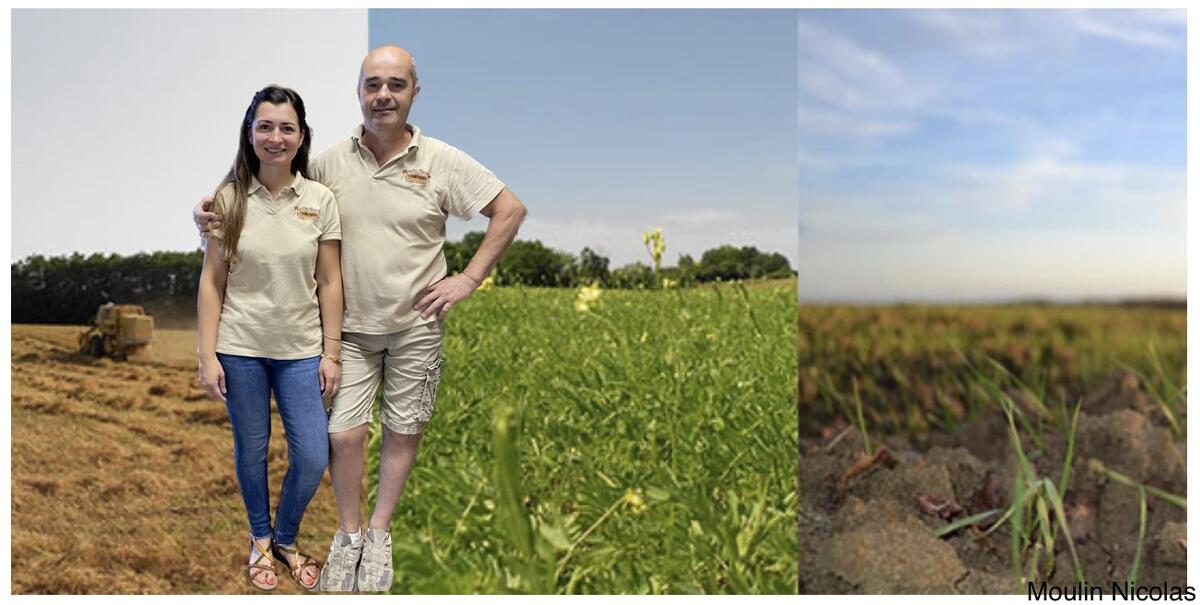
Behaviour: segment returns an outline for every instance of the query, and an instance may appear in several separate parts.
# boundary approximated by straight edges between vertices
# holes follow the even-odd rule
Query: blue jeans
[[[296,360],[279,360],[217,353],[217,357],[225,374],[227,408],[233,429],[236,472],[252,533],[257,538],[273,537],[278,544],[293,545],[303,515],[323,476],[329,460],[329,446],[326,414],[320,391],[318,372],[320,357]],[[275,528],[272,532],[269,506],[267,471],[268,445],[271,431],[270,397],[273,390],[287,440],[289,462],[275,514]]]

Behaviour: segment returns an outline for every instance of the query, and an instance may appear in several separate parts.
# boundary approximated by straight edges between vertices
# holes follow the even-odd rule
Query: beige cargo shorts
[[[381,335],[344,332],[342,336],[342,383],[329,408],[328,432],[333,433],[348,430],[371,422],[373,401],[381,383],[383,388],[380,410],[381,423],[393,432],[413,435],[421,433],[432,415],[442,368],[442,343],[445,323],[441,320],[414,326],[404,331]]]

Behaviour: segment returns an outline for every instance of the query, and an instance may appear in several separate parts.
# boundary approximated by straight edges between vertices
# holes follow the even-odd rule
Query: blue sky
[[[801,299],[817,301],[965,301],[1044,297],[1062,300],[1185,295],[1186,121],[1186,27],[1183,11],[802,11],[797,22]]]
[[[662,226],[669,244],[663,262],[674,265],[679,253],[699,254],[721,244],[753,245],[786,255],[796,266],[795,19],[793,11],[656,11],[558,10],[538,11],[370,10],[370,46],[394,43],[408,48],[416,59],[422,89],[409,119],[426,133],[463,149],[497,173],[529,205],[531,213],[519,236],[575,253],[587,245],[611,257],[612,266],[649,259],[641,240],[641,231]],[[450,237],[486,227],[479,220],[450,222]]]

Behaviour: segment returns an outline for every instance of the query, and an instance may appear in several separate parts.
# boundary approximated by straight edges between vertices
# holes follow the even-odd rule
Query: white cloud
[[[802,19],[798,19],[799,60],[798,65],[800,92],[833,108],[854,111],[859,111],[916,107],[923,98],[923,91],[898,68],[876,51],[867,48],[846,37]]]
[[[1185,244],[1182,238],[1166,238],[1150,233],[1038,232],[1020,234],[960,233],[904,245],[856,238],[816,249],[800,248],[799,285],[801,301],[983,301],[1003,299],[1044,298],[1059,300],[1106,299],[1153,296],[1182,297],[1186,295]]]
[[[1048,61],[1075,61],[1087,48],[1082,37],[1101,37],[1132,45],[1179,49],[1187,40],[1183,11],[1123,10],[1117,11],[901,10],[887,17],[894,27],[911,30],[906,42],[888,39],[875,40],[862,32],[858,38],[811,20],[799,20],[799,101],[797,114],[801,167],[826,171],[853,164],[826,155],[832,151],[854,159],[846,150],[857,148],[874,151],[890,138],[921,133],[949,120],[960,128],[988,130],[982,134],[993,139],[1041,138],[1040,130],[1062,131],[1060,122],[1043,123],[1033,115],[1017,113],[1014,105],[997,98],[994,84],[1000,81],[988,75],[1002,55],[1006,65],[1026,61],[1039,68]],[[1019,86],[1037,86],[1035,82],[1016,81]],[[822,158],[814,156],[817,148],[822,149]],[[1077,115],[1067,121],[1078,124]]]
[[[1092,163],[1075,161],[1057,154],[1050,153],[1036,155],[1019,160],[1004,168],[961,165],[947,169],[953,181],[945,189],[945,197],[954,199],[959,205],[990,205],[1002,211],[1034,214],[1047,208],[1074,209],[1081,213],[1105,212],[1108,217],[1126,216],[1130,222],[1145,222],[1145,215],[1152,215],[1157,223],[1168,224],[1183,211],[1186,204],[1186,171],[1182,169],[1156,168],[1123,164]]]
[[[797,25],[799,50],[798,61],[798,81],[799,95],[797,122],[800,138],[799,144],[802,163],[806,156],[805,147],[813,139],[853,140],[866,141],[906,134],[916,127],[910,115],[919,110],[930,92],[925,87],[911,78],[881,53],[862,45],[850,38],[801,18]]]
[[[1131,10],[1119,11],[1070,11],[1069,22],[1084,34],[1099,37],[1131,45],[1169,49],[1182,48],[1186,42],[1186,38],[1181,35],[1182,31],[1176,26],[1180,24],[1174,20],[1175,15],[1186,15],[1185,11],[1148,12]]]
[[[939,220],[938,216],[916,212],[916,208],[905,209],[905,204],[896,204],[891,208],[883,211],[869,207],[870,203],[859,198],[848,196],[844,198],[829,198],[821,202],[801,203],[801,214],[805,229],[800,241],[801,250],[813,251],[842,242],[867,241],[877,244],[906,245],[937,240],[951,230]]]
[[[821,190],[802,190],[799,207],[801,220],[807,225],[806,238],[828,241],[867,234],[873,239],[907,240],[940,231],[954,231],[960,224],[1002,220],[1005,230],[1058,228],[1067,230],[1100,228],[1113,229],[1167,229],[1182,225],[1186,210],[1186,171],[1182,168],[1162,168],[1120,164],[1088,163],[1048,154],[1025,156],[1006,165],[959,164],[945,167],[940,174],[905,186],[883,184],[867,189],[853,185]]]
[[[1153,23],[1173,26],[1181,28],[1186,28],[1187,22],[1187,14],[1186,10],[1180,9],[1144,9],[1136,11],[1135,18],[1141,19],[1149,23]]]
[[[958,300],[1029,296],[1069,298],[1184,294],[1186,170],[1170,165],[1092,159],[1121,149],[1092,150],[1099,133],[1118,127],[1123,134],[1138,130],[1136,116],[1062,112],[1050,117],[1009,100],[1033,87],[1054,87],[1035,78],[1075,64],[1089,37],[1107,35],[1129,44],[1156,45],[1182,31],[1178,15],[1136,11],[1082,14],[1084,32],[1074,20],[1081,14],[1064,11],[914,11],[896,13],[895,26],[910,29],[909,37],[873,36],[874,21],[852,41],[812,26],[807,46],[801,29],[801,82],[808,63],[836,54],[839,73],[874,56],[885,62],[882,81],[902,85],[907,95],[888,96],[889,87],[819,71],[801,87],[799,159],[800,169],[800,292],[805,300]],[[921,139],[915,147],[888,139],[904,135]],[[859,100],[848,108],[830,104],[838,96]],[[832,81],[830,94],[805,93]],[[1010,162],[994,160],[1024,148]],[[884,177],[865,177],[878,167]],[[840,171],[849,169],[855,177],[848,181]],[[811,49],[827,42],[833,50]],[[951,155],[957,142],[964,154]]]
[[[1035,20],[1031,19],[1021,23],[1017,17],[1021,14],[1009,11],[964,10],[920,10],[910,12],[916,22],[926,27],[964,51],[984,56],[1014,53],[1043,42],[1030,34]],[[1036,21],[1042,22],[1052,13],[1041,13]]]
[[[1099,37],[1131,45],[1164,48],[1182,48],[1185,43],[1186,12],[1181,10],[1048,10],[1026,11],[996,10],[922,10],[909,12],[917,23],[964,51],[983,56],[992,56],[1019,53],[1046,53],[1069,44],[1079,35]]]
[[[1058,140],[1004,166],[958,165],[947,170],[942,179],[896,188],[851,192],[804,192],[799,211],[805,229],[799,240],[801,297],[805,300],[984,300],[1001,298],[1042,297],[1066,299],[1185,295],[1186,229],[1186,170],[1073,160],[1068,145]]]
[[[908,134],[915,128],[915,122],[905,119],[891,119],[880,117],[854,115],[849,113],[831,110],[822,110],[801,106],[798,110],[798,123],[801,136],[815,136],[846,137],[864,139],[871,139]]]

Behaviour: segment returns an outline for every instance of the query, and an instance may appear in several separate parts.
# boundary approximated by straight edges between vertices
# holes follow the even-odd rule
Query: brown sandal
[[[320,580],[318,565],[316,560],[303,553],[300,553],[296,547],[287,547],[277,544],[273,544],[275,552],[287,567],[292,578],[303,588],[310,590],[315,590]],[[304,570],[311,567],[314,571],[314,579],[311,585],[306,584],[301,580]],[[290,561],[289,556],[293,556],[297,559],[297,563],[294,567]]]
[[[252,552],[257,549],[259,553],[253,563],[249,564],[247,570],[249,582],[257,589],[268,592],[273,591],[278,585],[278,575],[274,565],[275,561],[271,554],[274,546],[273,541],[265,552],[260,548],[258,548],[254,535],[250,534],[250,545]],[[255,570],[269,571],[276,576],[275,583],[268,585],[256,579]],[[262,564],[263,559],[267,560],[267,564]],[[258,577],[263,576],[259,572]]]

